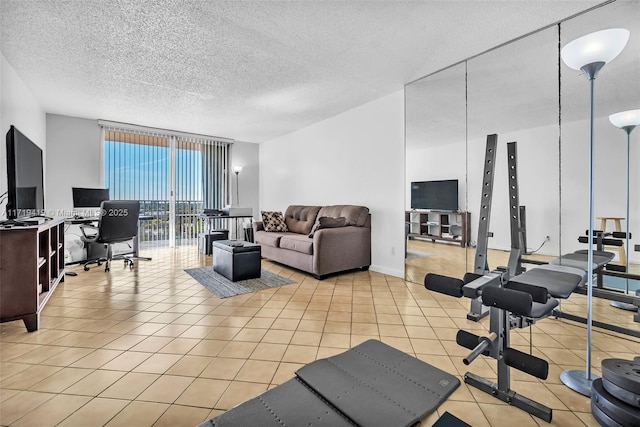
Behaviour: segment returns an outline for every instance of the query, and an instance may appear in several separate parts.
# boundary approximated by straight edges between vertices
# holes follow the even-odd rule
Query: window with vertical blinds
[[[141,215],[152,218],[141,222],[140,236],[142,247],[157,246],[173,246],[197,243],[198,234],[204,231],[205,225],[200,215],[204,209],[221,209],[228,202],[230,141],[195,135],[135,127],[120,127],[101,123],[103,129],[105,186],[109,188],[111,199],[141,200]]]

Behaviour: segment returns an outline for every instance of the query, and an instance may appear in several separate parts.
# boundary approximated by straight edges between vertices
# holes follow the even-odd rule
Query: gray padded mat
[[[288,381],[203,423],[197,427],[259,426],[263,427],[334,426],[390,427],[411,426],[438,407],[461,383],[456,377],[376,340],[369,340],[341,354],[325,359],[318,360],[302,367],[296,373],[298,377]]]
[[[267,427],[300,426],[353,427],[352,423],[347,420],[317,396],[302,383],[294,378],[262,394],[235,407],[216,417],[202,423],[197,427],[233,427],[256,426]]]
[[[320,395],[358,425],[363,426],[411,426],[440,405],[461,383],[456,377],[385,344],[376,340],[369,340],[341,354],[313,362],[299,369],[296,373],[298,377],[308,384]]]

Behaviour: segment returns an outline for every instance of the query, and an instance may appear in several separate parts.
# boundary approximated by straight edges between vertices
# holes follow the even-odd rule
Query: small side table
[[[608,221],[612,221],[614,223],[615,231],[622,232],[621,221],[625,219],[624,217],[597,217],[601,222],[600,228],[601,230],[606,232],[607,223]]]
[[[261,246],[247,242],[224,240],[219,240],[212,243],[212,250],[214,258],[213,267],[214,271],[222,275],[233,282],[250,279],[259,278],[261,275]]]
[[[604,232],[606,232],[607,224],[608,221],[612,221],[617,232],[622,232],[621,221],[625,219],[624,217],[597,217],[601,222],[600,229]],[[620,260],[620,265],[625,266],[626,264],[626,256],[624,243],[623,241],[621,246],[609,247],[611,249],[617,249]]]

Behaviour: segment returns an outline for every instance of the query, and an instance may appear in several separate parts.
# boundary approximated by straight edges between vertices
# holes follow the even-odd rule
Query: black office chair
[[[110,263],[113,258],[112,243],[127,242],[137,237],[138,231],[138,220],[140,208],[140,201],[118,200],[112,200],[101,202],[101,210],[97,226],[85,225],[80,226],[83,236],[83,240],[88,243],[106,244],[107,248],[106,257],[102,257],[88,261],[84,266],[84,271],[89,270],[88,265],[94,263],[101,265],[102,261],[106,262],[105,268],[105,272],[110,271]],[[125,263],[125,267],[128,265],[133,270],[134,264],[132,259],[126,256],[121,256]],[[90,234],[86,232],[91,230],[94,232]]]

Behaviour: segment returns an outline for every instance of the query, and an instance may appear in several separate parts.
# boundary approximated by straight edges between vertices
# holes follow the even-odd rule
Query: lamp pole
[[[637,125],[640,125],[640,109],[636,109],[613,114],[609,116],[610,122],[615,126],[625,131],[627,138],[627,154],[626,177],[626,228],[625,243],[626,247],[625,258],[626,271],[629,272],[630,233],[630,157],[631,153],[630,148],[630,134]],[[614,307],[632,311],[636,311],[637,307],[632,304],[613,301],[610,304]],[[629,289],[629,279],[627,276],[626,281],[626,292],[628,295]]]
[[[608,29],[585,35],[567,44],[561,51],[561,56],[564,63],[572,69],[583,71],[590,82],[590,124],[589,169],[589,220],[587,270],[587,333],[586,366],[585,372],[578,370],[565,370],[560,377],[562,382],[573,390],[586,396],[591,396],[591,386],[592,382],[591,369],[592,304],[593,284],[593,256],[594,200],[594,90],[596,77],[605,64],[609,62],[619,55],[626,45],[629,38],[629,31],[625,29]]]
[[[241,166],[235,166],[234,165],[233,170],[236,176],[236,201],[238,207],[239,205],[239,173],[242,171],[243,167]]]

